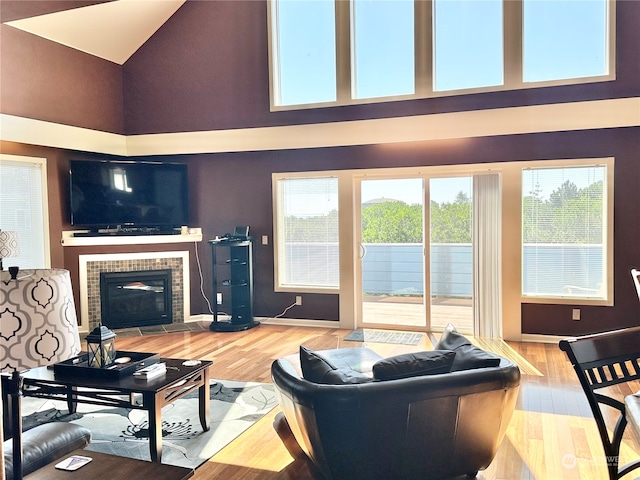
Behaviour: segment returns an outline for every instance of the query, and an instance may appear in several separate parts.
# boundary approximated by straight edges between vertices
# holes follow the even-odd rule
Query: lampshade
[[[44,269],[30,270],[21,270],[17,280],[11,280],[8,272],[0,270],[0,372],[19,371],[52,364],[65,360],[80,353],[80,343],[75,306],[69,271],[62,269]]]
[[[2,266],[2,259],[5,258],[16,257],[20,255],[20,252],[18,243],[17,232],[13,231],[4,231],[0,230],[0,270]]]
[[[3,447],[3,443],[4,442],[0,441],[0,479],[5,478],[4,455]],[[0,395],[0,432],[4,432],[3,425],[3,408],[2,395]]]

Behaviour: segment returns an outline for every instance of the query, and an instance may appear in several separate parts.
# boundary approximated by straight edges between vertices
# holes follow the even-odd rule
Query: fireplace
[[[100,272],[100,292],[101,318],[102,324],[112,329],[157,325],[168,324],[172,323],[172,278],[170,269],[153,270],[118,272]]]
[[[112,273],[135,272],[159,270],[171,270],[172,310],[172,323],[183,323],[191,317],[189,297],[190,286],[189,277],[189,251],[154,251],[153,252],[117,253],[79,255],[79,297],[81,321],[81,332],[90,332],[102,323],[101,313],[102,311],[100,285],[100,275],[107,272]]]

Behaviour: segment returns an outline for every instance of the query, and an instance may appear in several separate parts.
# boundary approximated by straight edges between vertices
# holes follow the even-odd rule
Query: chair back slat
[[[640,359],[637,355],[632,357],[619,357],[596,362],[591,362],[587,364],[581,364],[580,368],[584,373],[592,391],[593,390],[640,379],[640,369],[639,365]],[[634,369],[629,369],[630,365]]]
[[[617,399],[594,391],[599,389],[640,379],[640,326],[615,331],[569,338],[560,341],[559,346],[566,354],[577,375],[595,419],[608,463],[609,480],[618,480],[632,470],[640,467],[640,460],[626,465],[619,469],[618,460],[622,439],[627,422],[624,403]],[[609,437],[609,429],[600,405],[605,405],[618,410],[619,416],[613,431],[613,435]]]

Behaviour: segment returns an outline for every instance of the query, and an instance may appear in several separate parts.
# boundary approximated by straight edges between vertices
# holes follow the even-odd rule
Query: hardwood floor
[[[596,480],[608,478],[604,456],[597,429],[586,400],[573,371],[563,352],[554,344],[508,342],[476,339],[477,345],[518,362],[522,377],[517,407],[499,451],[491,465],[476,478],[487,480],[544,480],[567,479]],[[207,331],[180,332],[138,337],[117,338],[117,349],[157,352],[166,357],[210,359],[214,361],[211,373],[213,378],[249,381],[270,382],[270,365],[274,359],[297,352],[300,344],[316,350],[358,346],[359,342],[343,341],[349,330],[263,325],[245,332],[220,333]],[[278,411],[278,407],[195,471],[194,479],[316,480],[320,478],[307,460],[293,460],[272,427],[273,418]],[[367,343],[368,347],[385,356],[431,348],[437,337],[429,333],[418,346]],[[640,458],[640,446],[631,433],[626,432],[621,450],[621,464]],[[620,398],[640,389],[639,383],[612,389],[609,393]],[[625,479],[637,478],[640,471],[626,475]]]

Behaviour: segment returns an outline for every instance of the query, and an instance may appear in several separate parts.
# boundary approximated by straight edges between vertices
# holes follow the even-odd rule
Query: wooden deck
[[[425,307],[422,303],[422,297],[366,297],[363,303],[363,317],[366,321],[364,327],[368,324],[410,328],[414,327],[425,329]],[[470,300],[450,299],[439,299],[431,303],[431,320],[430,331],[441,331],[450,323],[454,324],[461,333],[473,333],[473,308]]]

